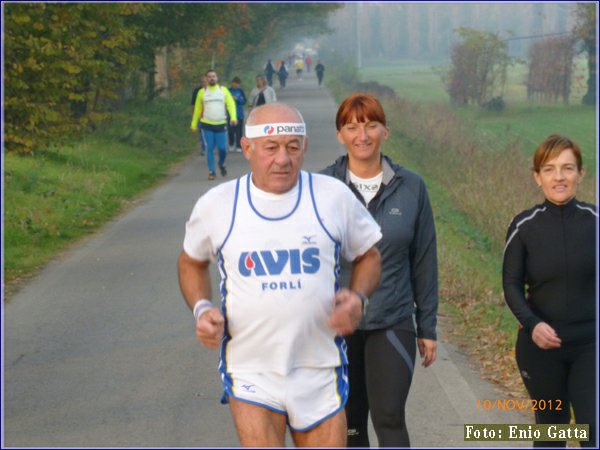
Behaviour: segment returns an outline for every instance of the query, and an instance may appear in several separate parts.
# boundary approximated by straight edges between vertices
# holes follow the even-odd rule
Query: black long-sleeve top
[[[503,264],[503,284],[505,300],[513,313],[526,331],[530,333],[539,322],[544,321],[552,326],[564,343],[595,340],[596,332],[596,245],[597,206],[573,200],[564,205],[556,205],[548,201],[520,213],[512,220],[507,233]]]

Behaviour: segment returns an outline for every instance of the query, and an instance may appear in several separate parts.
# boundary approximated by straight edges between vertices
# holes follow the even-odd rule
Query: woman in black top
[[[395,163],[382,153],[382,147],[389,135],[385,113],[379,100],[371,94],[358,92],[348,97],[341,103],[336,116],[337,140],[346,147],[346,153],[321,172],[343,181],[367,208],[381,227],[383,237],[377,245],[381,255],[381,281],[370,302],[359,328],[351,335],[346,337],[348,351],[350,392],[346,408],[348,427],[348,447],[369,447],[368,420],[370,414],[379,447],[410,447],[410,438],[406,422],[405,408],[413,376],[417,349],[422,359],[422,365],[427,368],[435,361],[437,354],[438,271],[436,237],[434,218],[425,183],[421,176]],[[349,272],[343,264],[340,276],[341,285],[348,285]]]
[[[537,403],[536,424],[569,424],[571,405],[578,424],[589,424],[589,442],[582,441],[581,446],[595,446],[596,438],[596,235],[597,206],[578,201],[575,196],[583,175],[581,152],[577,144],[564,136],[551,135],[536,148],[533,160],[533,177],[545,196],[545,202],[519,214],[512,220],[507,233],[503,265],[503,288],[506,302],[521,324],[516,345],[516,358],[523,381],[531,397]],[[566,446],[566,441],[554,442],[534,442],[534,446]]]

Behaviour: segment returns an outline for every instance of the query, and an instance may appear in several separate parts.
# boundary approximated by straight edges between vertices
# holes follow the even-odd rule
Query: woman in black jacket
[[[279,80],[280,87],[281,89],[285,88],[286,84],[286,80],[288,76],[289,73],[284,61],[282,59],[281,62],[277,72]]]
[[[538,146],[533,157],[533,177],[545,196],[544,202],[517,215],[508,228],[503,261],[503,288],[506,302],[521,325],[516,342],[516,360],[524,383],[531,397],[538,406],[535,415],[537,424],[569,424],[572,405],[577,423],[590,425],[589,442],[582,441],[581,446],[596,446],[596,299],[596,236],[597,206],[578,201],[575,197],[583,175],[581,151],[575,142],[563,136],[551,135]],[[535,441],[534,446],[565,446],[567,441],[555,442]]]
[[[433,216],[425,184],[420,176],[394,163],[381,153],[381,145],[387,140],[389,132],[384,111],[379,101],[370,94],[357,93],[344,100],[336,114],[337,140],[346,147],[347,153],[322,172],[344,181],[367,207],[381,227],[383,237],[377,246],[381,254],[382,271],[380,285],[371,297],[366,313],[357,331],[347,338],[348,350],[350,393],[346,408],[348,424],[348,447],[369,447],[367,430],[369,410],[380,447],[408,447],[410,442],[405,419],[405,406],[412,379],[417,345],[425,367],[433,363],[436,357],[436,319],[438,304],[436,237]],[[342,284],[347,284],[348,272],[342,273]],[[412,315],[416,314],[416,331]]]

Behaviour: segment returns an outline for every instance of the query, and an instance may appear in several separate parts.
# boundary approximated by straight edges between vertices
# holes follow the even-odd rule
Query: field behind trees
[[[382,150],[401,164],[422,174],[426,179],[436,218],[440,272],[441,315],[448,318],[444,337],[462,343],[479,363],[483,376],[502,385],[508,393],[521,398],[524,394],[514,359],[514,344],[518,323],[505,305],[501,285],[501,268],[503,244],[509,221],[516,213],[544,200],[531,177],[531,156],[537,144],[551,133],[562,133],[576,140],[581,146],[587,173],[578,195],[581,200],[596,203],[596,173],[597,155],[596,108],[580,104],[585,91],[585,61],[579,61],[571,90],[571,105],[528,103],[523,82],[525,67],[517,65],[511,68],[505,97],[506,109],[500,112],[486,112],[475,106],[452,107],[440,77],[440,68],[414,61],[387,62],[383,64],[368,66],[352,75],[352,70],[341,70],[333,89],[338,102],[354,90],[371,91],[382,99],[391,131],[390,137]]]
[[[528,68],[523,64],[517,64],[509,70],[506,91],[504,98],[507,105],[506,110],[501,112],[487,112],[475,107],[455,108],[452,112],[474,126],[475,133],[480,136],[483,144],[487,140],[491,140],[494,146],[505,145],[518,141],[525,155],[530,156],[538,143],[551,133],[562,133],[574,139],[580,146],[584,155],[584,165],[592,174],[596,174],[596,154],[595,109],[581,104],[581,100],[586,91],[587,66],[584,58],[580,58],[575,61],[576,68],[571,87],[571,100],[569,105],[534,102],[528,102],[525,83]],[[394,64],[379,64],[365,67],[359,74],[361,81],[374,81],[393,88],[398,96],[414,102],[448,105],[449,99],[440,76],[443,67],[415,61],[400,61]]]

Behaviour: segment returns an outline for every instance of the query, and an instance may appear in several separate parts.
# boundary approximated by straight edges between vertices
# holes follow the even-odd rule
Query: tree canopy
[[[335,4],[292,3],[10,3],[4,4],[4,78],[5,148],[9,151],[27,152],[42,149],[109,117],[109,111],[117,106],[116,100],[129,90],[142,73],[146,74],[146,99],[154,98],[155,56],[162,47],[173,46],[188,50],[193,61],[181,67],[189,72],[180,76],[185,79],[198,76],[199,64],[206,61],[206,55],[218,54],[225,73],[250,66],[255,58],[263,54],[269,46],[281,46],[284,39],[300,32],[320,34],[326,30],[327,14],[340,6]]]
[[[451,53],[451,59],[452,65],[446,79],[446,87],[453,103],[458,104],[465,104],[471,102],[482,107],[495,96],[502,98],[507,76],[507,68],[513,62],[508,53],[508,48],[506,42],[501,40],[498,35],[467,28],[461,28],[456,31],[463,40],[453,45]]]
[[[575,18],[576,22],[573,31],[575,36],[583,41],[585,51],[588,55],[588,89],[582,100],[583,103],[589,105],[596,105],[596,90],[597,58],[596,36],[597,28],[597,6],[595,2],[593,3],[576,3]]]
[[[125,19],[132,14],[145,14],[147,5],[119,3],[102,5],[69,3],[63,4],[16,4],[5,4],[4,29],[5,34],[4,85],[5,146],[7,150],[27,151],[46,145],[62,136],[70,134],[103,117],[102,103],[114,96],[117,88],[123,83],[128,69],[137,65],[139,61],[129,50],[137,45],[141,34],[139,29],[125,26]]]

